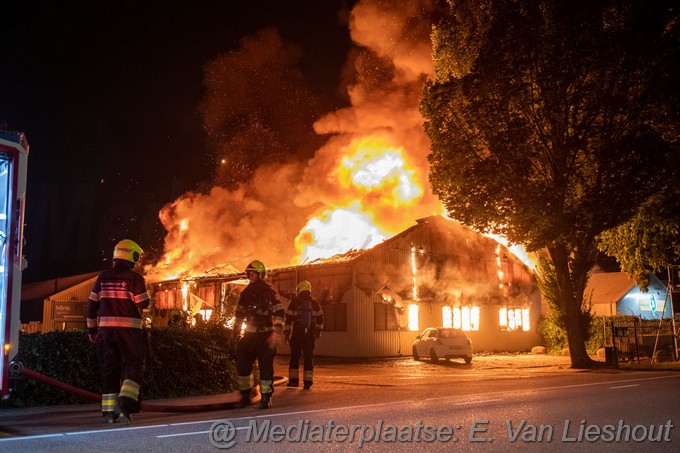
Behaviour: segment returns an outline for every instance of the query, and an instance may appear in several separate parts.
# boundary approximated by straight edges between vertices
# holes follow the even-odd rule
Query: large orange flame
[[[354,249],[363,249],[372,247],[396,233],[392,215],[388,216],[381,215],[387,210],[396,211],[405,206],[417,204],[422,198],[424,190],[417,173],[408,161],[407,154],[403,148],[393,145],[385,137],[367,136],[353,141],[346,149],[337,166],[329,176],[346,193],[340,199],[341,204],[332,209],[325,208],[311,216],[295,240],[299,255],[298,262],[330,257]]]
[[[385,139],[376,137],[364,137],[351,144],[354,149],[352,153],[342,158],[341,164],[336,171],[338,182],[347,189],[353,189],[357,195],[364,195],[394,206],[413,203],[417,199],[423,195],[423,189],[421,183],[416,179],[414,170],[410,168],[403,149],[389,144]]]

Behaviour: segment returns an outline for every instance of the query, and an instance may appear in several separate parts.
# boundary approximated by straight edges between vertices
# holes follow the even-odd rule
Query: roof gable
[[[95,271],[89,273],[57,278],[48,280],[31,283],[26,283],[22,285],[21,292],[21,300],[26,300],[43,299],[58,293],[81,283],[85,281],[89,280],[93,277],[98,276],[101,271]]]
[[[624,272],[611,272],[607,273],[595,273],[591,275],[583,296],[587,298],[592,292],[592,304],[606,304],[615,303],[619,301],[632,290],[637,287],[635,280]],[[652,273],[650,273],[650,285],[664,286],[662,282]]]
[[[75,297],[82,301],[86,300],[93,286],[98,278],[98,274],[86,280],[47,297],[51,300],[60,301],[70,301]]]

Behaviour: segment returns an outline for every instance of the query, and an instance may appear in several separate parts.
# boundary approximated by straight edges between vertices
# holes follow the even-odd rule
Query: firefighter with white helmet
[[[271,399],[274,389],[273,385],[274,369],[273,361],[276,354],[276,347],[282,334],[285,312],[277,297],[275,290],[264,281],[267,272],[265,266],[261,261],[255,260],[246,267],[245,271],[250,283],[241,293],[237,304],[234,322],[235,331],[246,321],[245,332],[239,340],[236,349],[237,384],[242,396],[236,407],[244,407],[250,403],[252,372],[255,359],[258,361],[260,377],[260,392],[262,396],[259,407],[263,409],[271,408]]]
[[[324,315],[320,305],[311,295],[311,285],[308,281],[304,280],[297,285],[297,294],[292,300],[286,312],[284,333],[286,341],[290,345],[291,353],[289,367],[289,387],[299,387],[299,360],[302,354],[304,359],[303,372],[304,389],[310,389],[313,383],[313,353],[315,346],[315,342],[320,336],[323,329]]]
[[[137,243],[126,238],[116,244],[113,254],[113,266],[100,274],[90,294],[87,309],[87,324],[89,340],[96,345],[96,354],[99,365],[102,391],[101,410],[106,422],[113,423],[121,421],[127,424],[132,422],[131,414],[139,411],[139,396],[142,383],[145,352],[145,343],[143,334],[142,311],[150,305],[144,277],[132,269],[139,261],[143,251]]]

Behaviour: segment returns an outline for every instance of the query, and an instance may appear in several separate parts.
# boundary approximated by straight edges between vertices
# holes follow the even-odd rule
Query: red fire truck
[[[27,162],[29,146],[23,133],[0,130],[0,274],[0,339],[2,343],[2,359],[0,363],[0,396],[9,393],[9,362],[16,353],[18,348],[21,278],[21,272],[26,267],[22,252],[25,197],[26,191]]]

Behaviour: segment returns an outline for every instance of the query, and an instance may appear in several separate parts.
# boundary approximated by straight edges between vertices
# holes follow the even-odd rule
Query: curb
[[[160,403],[142,403],[139,411],[148,412],[195,412],[219,410],[234,409],[240,398],[240,392],[236,391],[228,394],[215,395],[215,398],[223,398],[226,396],[231,400],[217,403],[182,404]],[[251,405],[259,402],[261,398],[258,385],[253,388],[251,392]],[[286,384],[289,378],[278,376],[274,376],[274,387]]]

